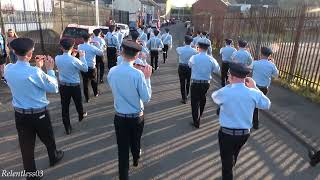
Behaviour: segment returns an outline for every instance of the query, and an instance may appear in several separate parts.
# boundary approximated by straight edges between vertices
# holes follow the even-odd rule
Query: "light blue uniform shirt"
[[[119,43],[118,36],[116,36],[110,32],[108,32],[105,37],[105,40],[108,47],[116,47],[118,51],[120,48],[121,44]]]
[[[253,58],[251,54],[246,49],[242,48],[239,49],[239,50],[233,53],[232,58],[232,62],[241,63],[248,66],[252,66]]]
[[[85,59],[87,63],[88,68],[95,68],[96,62],[96,55],[101,56],[103,56],[103,51],[93,45],[92,45],[88,43],[83,43],[78,46],[78,50],[81,50],[85,52]]]
[[[56,56],[55,61],[55,63],[59,71],[59,79],[61,82],[70,83],[80,83],[80,78],[79,73],[80,71],[87,72],[88,70],[87,61],[86,63],[85,57],[80,57],[80,61],[79,59],[74,57],[71,54],[67,53],[62,54],[64,55],[60,55]]]
[[[252,123],[254,108],[265,109],[269,109],[271,104],[270,100],[259,90],[251,88],[246,87],[244,83],[239,83],[235,84],[230,84],[212,93],[212,97],[213,101],[220,106],[220,113],[219,118],[221,127],[236,129],[249,129],[252,127]]]
[[[37,109],[46,107],[49,103],[46,96],[46,92],[54,93],[58,93],[58,82],[56,78],[55,74],[53,70],[49,70],[47,74],[37,67],[30,66],[29,62],[22,61],[18,60],[15,64],[8,64],[5,68],[4,72],[4,76],[11,91],[13,100],[12,99],[12,103],[13,107],[25,109]]]
[[[220,67],[216,60],[211,56],[208,55],[204,52],[202,52],[198,54],[191,57],[189,62],[188,64],[192,71],[191,79],[196,80],[211,80],[212,78],[211,74],[214,73],[219,73],[220,71]]]
[[[149,102],[151,98],[152,91],[151,90],[151,86],[150,79],[146,80],[143,72],[133,67],[133,65],[128,62],[124,62],[119,65],[112,68],[111,69],[108,75],[108,82],[111,88],[114,99],[114,107],[116,112],[124,114],[130,114],[142,112],[144,108],[143,102]]]
[[[142,53],[144,53],[145,57],[148,55],[149,55],[149,50],[145,47],[143,45],[142,50],[143,51],[139,52],[139,57],[136,61],[138,60],[139,58],[139,62],[142,61],[143,61],[145,66],[147,64],[146,57],[145,59],[141,58]],[[117,65],[119,65],[123,63],[123,59],[122,56],[118,56],[117,59]],[[136,63],[138,62],[134,62]]]
[[[148,40],[147,35],[147,34],[142,31],[140,34],[139,39],[145,43],[143,44],[146,44]]]
[[[196,46],[198,42],[198,41],[201,37],[202,36],[198,35],[197,36],[193,38],[193,40],[191,44],[191,46]]]
[[[93,38],[92,39],[92,40],[99,43],[99,46],[95,45],[96,47],[103,51],[104,51],[104,50],[106,43],[104,39],[100,37],[96,36]]]
[[[270,86],[272,77],[277,77],[279,72],[278,71],[278,70],[274,63],[273,63],[266,59],[261,60],[255,61],[253,63],[253,74],[252,78],[255,80],[257,85],[261,87],[268,87]]]
[[[149,39],[146,46],[147,46],[149,50],[157,51],[161,50],[164,46],[162,40],[157,37],[153,37]]]
[[[1,53],[5,54],[4,49],[5,51],[5,41],[3,36],[0,32],[0,47],[3,52]]]
[[[190,46],[192,45],[186,45],[182,47],[178,47],[176,50],[179,57],[179,63],[184,64],[188,64],[190,59],[192,56],[197,54],[198,53],[195,49]]]
[[[161,39],[164,45],[170,45],[168,46],[172,45],[172,35],[171,35],[168,33],[164,33],[161,37]]]
[[[232,57],[233,53],[237,51],[235,48],[229,45],[226,46],[220,49],[220,53],[222,57],[222,61],[225,62],[232,62]]]

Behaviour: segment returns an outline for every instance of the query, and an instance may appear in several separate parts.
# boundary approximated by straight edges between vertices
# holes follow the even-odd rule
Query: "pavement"
[[[152,100],[145,106],[145,126],[142,141],[142,158],[137,168],[130,167],[130,179],[135,180],[160,179],[204,179],[221,179],[221,166],[217,134],[219,127],[218,118],[215,113],[217,107],[212,101],[210,97],[213,91],[221,87],[218,77],[214,78],[208,91],[206,108],[202,120],[200,129],[195,129],[189,124],[192,120],[190,100],[187,104],[180,104],[180,94],[177,70],[177,56],[174,50],[177,46],[182,45],[185,29],[182,23],[170,27],[174,40],[174,48],[170,51],[167,63],[163,65],[160,57],[160,69],[153,74],[152,81]],[[271,115],[286,123],[299,128],[302,134],[309,134],[313,137],[320,137],[316,130],[318,126],[314,125],[320,122],[317,115],[319,107],[281,87],[273,86],[269,95],[272,102],[272,109],[267,113],[261,113],[261,129],[252,132],[251,136],[241,152],[235,170],[235,179],[245,180],[249,179],[310,180],[320,180],[320,167],[309,167],[308,159],[305,146],[283,127],[277,123]],[[101,83],[100,87],[101,96],[84,105],[88,112],[88,116],[82,123],[78,123],[75,108],[72,102],[70,110],[72,125],[74,130],[71,135],[65,135],[61,117],[60,96],[56,94],[49,96],[50,103],[49,107],[56,140],[57,147],[65,151],[65,158],[55,167],[50,168],[45,147],[37,138],[35,153],[37,168],[44,171],[44,179],[118,179],[117,147],[113,123],[114,112],[112,95],[109,87]],[[13,110],[10,103],[11,97],[9,90],[5,85],[1,83],[0,88],[0,169],[18,171],[23,169],[20,151],[15,127]],[[0,180],[6,178],[0,176]]]

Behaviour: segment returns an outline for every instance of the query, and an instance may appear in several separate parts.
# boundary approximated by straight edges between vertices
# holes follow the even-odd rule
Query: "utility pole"
[[[96,8],[95,6],[96,10],[96,25],[99,26],[99,0],[95,0],[95,4]]]

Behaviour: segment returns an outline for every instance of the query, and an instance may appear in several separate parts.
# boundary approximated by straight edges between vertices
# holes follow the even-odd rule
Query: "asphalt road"
[[[130,180],[161,179],[221,179],[221,166],[217,135],[219,127],[218,118],[215,114],[216,107],[210,98],[211,93],[218,88],[220,83],[215,80],[211,83],[204,115],[200,129],[195,129],[188,123],[192,122],[190,101],[186,104],[181,104],[177,71],[177,56],[174,50],[177,46],[182,44],[185,29],[182,23],[170,27],[174,38],[174,48],[170,51],[168,62],[164,64],[160,63],[160,69],[152,76],[152,86],[153,92],[151,102],[146,105],[145,118],[145,126],[142,141],[143,154],[138,168],[130,167]],[[65,151],[65,158],[56,166],[50,169],[45,147],[38,139],[35,153],[37,168],[44,171],[44,179],[117,179],[118,175],[117,160],[117,148],[113,122],[114,111],[113,106],[113,100],[110,89],[105,85],[99,85],[102,95],[85,105],[89,115],[82,123],[77,122],[76,112],[73,103],[71,107],[71,114],[73,129],[72,135],[65,135],[61,117],[60,98],[58,94],[49,96],[51,103],[49,107],[57,143],[57,146]],[[289,135],[279,127],[271,122],[268,118],[261,116],[261,129],[253,132],[247,143],[241,151],[235,171],[235,178],[243,180],[252,179],[307,180],[320,179],[320,166],[313,168],[309,167],[308,160],[305,149]],[[1,84],[0,89],[0,169],[18,171],[23,169],[14,121],[13,111],[10,102],[10,94],[8,88]]]

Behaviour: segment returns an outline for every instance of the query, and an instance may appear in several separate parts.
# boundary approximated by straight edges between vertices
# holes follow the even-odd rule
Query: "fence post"
[[[59,2],[60,8],[60,16],[61,18],[60,17],[61,23],[61,33],[64,29],[63,16],[62,2],[62,0],[60,0],[60,4]]]
[[[265,13],[263,12],[265,12],[263,7],[259,7],[258,10],[258,14],[256,21],[257,22],[258,20],[258,27],[257,36],[257,40],[255,50],[254,58],[257,59],[259,58],[260,48],[261,48],[262,34],[263,33],[262,30],[262,18],[265,17]]]
[[[1,6],[2,8],[1,4],[1,0],[0,1],[0,19],[1,27],[0,28],[3,30],[0,32],[5,32],[5,30],[3,16]]]
[[[25,21],[24,23],[26,23],[26,31],[29,31],[28,22],[26,14],[26,7],[25,0],[23,0],[23,4],[24,16],[23,14]]]
[[[44,42],[42,29],[40,12],[39,5],[39,0],[36,0],[37,10],[38,20],[40,35],[40,42],[42,53],[45,54]]]
[[[289,74],[288,78],[289,77],[288,81],[290,82],[292,81],[294,77],[295,69],[297,61],[297,59],[299,51],[299,45],[302,32],[304,24],[306,7],[304,5],[300,10],[300,14],[298,24],[296,31],[296,35],[294,43],[294,47],[293,52],[291,64],[290,65]]]

